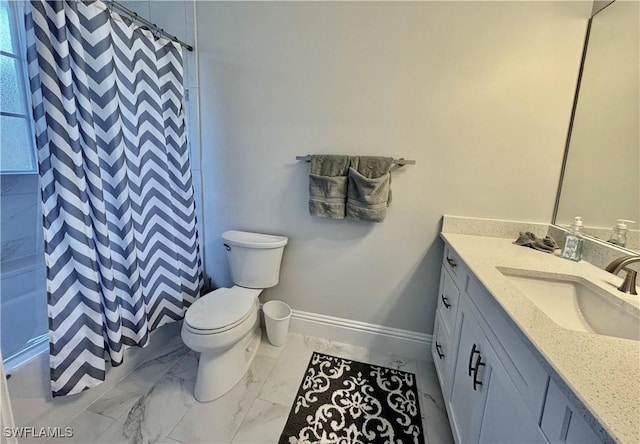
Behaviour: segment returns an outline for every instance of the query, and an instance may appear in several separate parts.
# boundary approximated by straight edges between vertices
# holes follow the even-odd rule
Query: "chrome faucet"
[[[626,275],[623,282],[617,290],[633,295],[637,295],[636,286],[637,271],[626,267],[633,263],[640,263],[640,255],[625,255],[611,262],[604,270],[617,275],[622,270],[626,271]]]

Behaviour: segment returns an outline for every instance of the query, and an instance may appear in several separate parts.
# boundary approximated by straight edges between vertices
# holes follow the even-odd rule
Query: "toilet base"
[[[197,376],[194,391],[194,397],[201,402],[209,402],[222,396],[237,384],[247,372],[257,352],[261,339],[261,329],[257,321],[252,330],[232,347],[222,353],[212,353],[204,352],[200,353]]]

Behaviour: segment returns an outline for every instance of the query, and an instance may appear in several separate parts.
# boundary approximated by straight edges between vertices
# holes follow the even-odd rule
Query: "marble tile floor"
[[[453,442],[439,385],[433,363],[384,354],[364,348],[294,333],[290,333],[284,347],[275,347],[269,344],[264,333],[258,353],[248,373],[235,387],[222,397],[210,403],[199,403],[192,396],[197,366],[197,355],[183,346],[171,355],[171,359],[152,359],[141,364],[132,373],[65,425],[73,428],[73,437],[19,442],[57,443],[171,443],[175,444],[208,443],[276,443],[288,417],[289,411],[311,355],[315,351],[413,372],[417,375],[421,410],[426,442],[430,444],[449,443]]]

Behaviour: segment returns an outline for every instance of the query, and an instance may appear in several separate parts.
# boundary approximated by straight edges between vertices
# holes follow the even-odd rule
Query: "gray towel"
[[[348,173],[350,162],[349,156],[339,155],[311,155],[311,168],[309,178],[309,211],[312,216],[340,219],[345,218],[347,193]]]
[[[393,164],[393,158],[389,157],[361,156],[353,156],[351,160],[351,165],[349,169],[349,181],[348,185],[346,214],[348,218],[376,222],[382,222],[386,216],[386,209],[391,200],[391,193],[390,188],[391,178],[390,171]]]
[[[560,248],[552,237],[546,236],[543,238],[539,238],[531,232],[520,232],[517,240],[512,243],[522,246],[526,246],[534,249],[548,253],[553,253],[553,251]]]

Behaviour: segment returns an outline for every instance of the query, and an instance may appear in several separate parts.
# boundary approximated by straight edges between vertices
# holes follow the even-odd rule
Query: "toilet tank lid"
[[[283,236],[264,234],[240,231],[232,230],[223,232],[222,237],[226,243],[233,246],[237,246],[249,248],[264,249],[268,249],[284,247],[288,243],[288,238]]]

